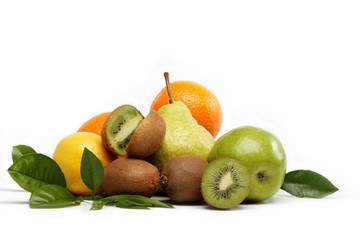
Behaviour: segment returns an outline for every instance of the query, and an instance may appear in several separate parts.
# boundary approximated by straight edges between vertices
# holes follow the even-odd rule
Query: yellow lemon
[[[67,187],[68,190],[74,194],[79,195],[91,195],[91,190],[84,184],[82,180],[80,171],[82,155],[85,147],[94,153],[100,160],[105,168],[109,165],[111,161],[117,157],[112,154],[105,148],[103,144],[100,136],[96,134],[88,132],[78,132],[64,138],[64,139],[60,141],[55,150],[53,157],[54,161],[59,165],[65,176]],[[97,194],[103,192],[99,187],[96,191]]]

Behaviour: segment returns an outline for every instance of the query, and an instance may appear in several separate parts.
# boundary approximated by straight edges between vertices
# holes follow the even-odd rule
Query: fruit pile
[[[30,147],[22,145],[15,146],[12,153],[14,164],[7,170],[12,178],[24,189],[31,192],[30,207],[61,207],[81,204],[84,199],[94,200],[92,209],[101,209],[105,204],[125,208],[146,209],[150,207],[171,207],[173,206],[150,198],[157,194],[167,195],[173,203],[191,203],[204,200],[211,206],[222,209],[228,209],[238,205],[243,201],[262,201],[273,196],[280,188],[298,197],[308,197],[321,198],[339,190],[324,177],[312,171],[300,170],[286,173],[286,159],[285,152],[279,140],[272,134],[259,128],[247,126],[231,130],[215,141],[222,122],[222,114],[219,102],[211,92],[199,84],[183,81],[169,83],[169,74],[165,72],[166,87],[160,92],[151,105],[149,114],[145,117],[132,105],[123,105],[110,112],[99,114],[82,125],[77,132],[66,137],[58,144],[52,158],[38,153]]]

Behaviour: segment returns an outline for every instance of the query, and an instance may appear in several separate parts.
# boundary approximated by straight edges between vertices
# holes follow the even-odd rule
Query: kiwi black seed
[[[205,169],[208,165],[208,162],[204,159],[200,157],[191,155],[183,155],[171,159],[165,164],[162,170],[160,182],[163,190],[165,193],[172,201],[182,203],[191,202],[195,202],[203,200],[201,192],[201,186],[202,176]]]
[[[131,137],[126,149],[127,156],[132,157],[136,157],[141,159],[145,158],[156,151],[160,146],[165,136],[166,128],[166,124],[163,118],[156,111],[152,110],[145,118],[137,128],[134,133]]]
[[[203,173],[202,180],[201,188],[202,194],[206,202],[210,205],[217,208],[224,209],[228,209],[236,206],[242,202],[246,197],[249,193],[251,188],[251,180],[250,173],[246,166],[237,159],[232,157],[220,157],[210,163]]]
[[[153,165],[143,160],[124,157],[123,158],[119,158],[111,162],[105,169],[105,174],[103,182],[101,186],[105,193],[109,195],[127,194],[140,195],[144,196],[149,197],[153,196],[157,191],[160,179],[160,174],[157,168]]]
[[[138,126],[140,125],[144,118],[142,114],[134,107],[130,105],[122,105],[109,114],[102,127],[101,134],[102,140],[106,148],[112,152],[122,156],[127,155],[125,150],[129,142],[131,137],[134,133]]]

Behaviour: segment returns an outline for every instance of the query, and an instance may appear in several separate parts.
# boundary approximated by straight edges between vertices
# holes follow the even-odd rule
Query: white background
[[[63,239],[67,237],[132,239],[139,237],[163,239],[227,239],[265,238],[292,239],[355,238],[359,236],[357,219],[359,215],[359,172],[360,116],[359,112],[360,48],[360,1],[320,1],[316,0],[290,1],[129,1],[72,1],[0,1],[0,14],[0,196],[1,236],[34,237],[41,239]],[[29,194],[16,185],[5,170],[12,164],[11,149],[13,145],[26,144],[40,152],[51,156],[57,143],[64,137],[76,131],[82,123],[97,114],[112,110],[125,103],[133,104],[146,115],[153,99],[164,85],[163,71],[169,71],[171,80],[190,80],[204,85],[218,97],[223,109],[223,125],[218,137],[235,127],[251,125],[263,128],[278,136],[286,149],[288,160],[288,170],[309,169],[321,173],[341,190],[325,199],[298,199],[280,190],[273,198],[258,204],[244,204],[227,211],[214,210],[205,205],[187,206],[176,205],[176,209],[128,210],[107,207],[100,211],[89,211],[90,205],[86,203],[74,208],[37,210],[28,208]]]

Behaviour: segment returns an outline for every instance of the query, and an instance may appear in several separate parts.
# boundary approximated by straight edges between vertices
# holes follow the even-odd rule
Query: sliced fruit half
[[[246,197],[249,193],[251,188],[251,180],[250,173],[246,166],[237,159],[232,157],[220,157],[209,164],[206,168],[203,174],[202,179],[202,183],[201,188],[202,194],[206,202],[210,205],[217,208],[224,209],[228,209],[236,206],[242,202]]]
[[[164,119],[156,111],[152,110],[149,113],[138,127],[132,136],[126,148],[127,156],[132,157],[136,157],[141,159],[145,158],[156,151],[160,146],[165,136],[166,130],[166,124]]]
[[[110,151],[119,155],[126,155],[126,148],[129,142],[131,137],[134,133],[138,126],[140,125],[144,118],[142,114],[134,107],[130,105],[122,105],[109,114],[103,125],[101,133],[102,140],[106,148],[110,150]]]

